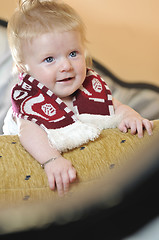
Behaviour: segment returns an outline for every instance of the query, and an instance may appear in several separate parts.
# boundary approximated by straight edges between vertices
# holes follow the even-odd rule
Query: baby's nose
[[[62,60],[60,66],[60,72],[65,72],[66,70],[66,72],[71,70],[72,68],[72,66],[69,60],[69,59],[66,58]]]

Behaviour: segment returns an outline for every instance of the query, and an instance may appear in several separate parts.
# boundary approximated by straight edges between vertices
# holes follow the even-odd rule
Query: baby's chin
[[[74,93],[70,93],[72,94],[62,95],[56,95],[55,93],[55,95],[61,99],[61,100],[70,99],[74,96]]]
[[[62,99],[71,98],[74,96],[77,90],[78,89],[74,90],[74,89],[71,91],[72,90],[68,91],[64,92],[64,91],[61,93],[57,93],[53,91],[56,96]]]

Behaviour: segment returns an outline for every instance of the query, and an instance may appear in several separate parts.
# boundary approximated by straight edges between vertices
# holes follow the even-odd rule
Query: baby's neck
[[[60,99],[68,106],[69,109],[73,111],[73,103],[72,99],[73,101],[73,96],[71,95],[72,96],[68,96]]]

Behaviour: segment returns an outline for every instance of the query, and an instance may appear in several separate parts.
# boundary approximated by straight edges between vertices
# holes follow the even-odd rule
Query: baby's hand
[[[72,165],[70,161],[61,156],[56,159],[57,160],[52,161],[45,165],[45,171],[47,175],[49,184],[51,190],[55,190],[56,186],[57,188],[58,194],[61,196],[68,192],[69,188],[69,184],[72,182],[76,179],[76,171],[74,167]]]
[[[126,133],[129,130],[127,129],[131,129],[131,134],[133,135],[137,133],[138,133],[138,137],[141,138],[143,137],[143,129],[145,128],[150,136],[151,134],[152,136],[153,122],[143,118],[138,114],[137,113],[132,116],[131,115],[127,117],[122,120],[118,127],[122,132]]]
[[[141,138],[143,137],[143,129],[145,128],[150,136],[151,134],[152,136],[153,122],[143,118],[141,115],[134,110],[128,106],[121,103],[117,100],[113,98],[113,103],[116,115],[122,116],[122,120],[118,126],[118,127],[121,131],[126,133],[129,130],[127,129],[131,129],[131,134],[134,134],[138,133],[138,137]]]

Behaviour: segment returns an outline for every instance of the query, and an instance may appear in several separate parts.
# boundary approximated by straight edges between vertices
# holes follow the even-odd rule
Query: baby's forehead
[[[41,34],[36,35],[30,39],[27,39],[23,41],[22,47],[23,55],[27,55],[29,51],[30,54],[37,52],[39,56],[39,54],[46,55],[47,52],[48,56],[50,54],[65,51],[70,51],[79,50],[83,49],[84,45],[80,34],[78,31],[68,31],[64,32],[48,32]]]

